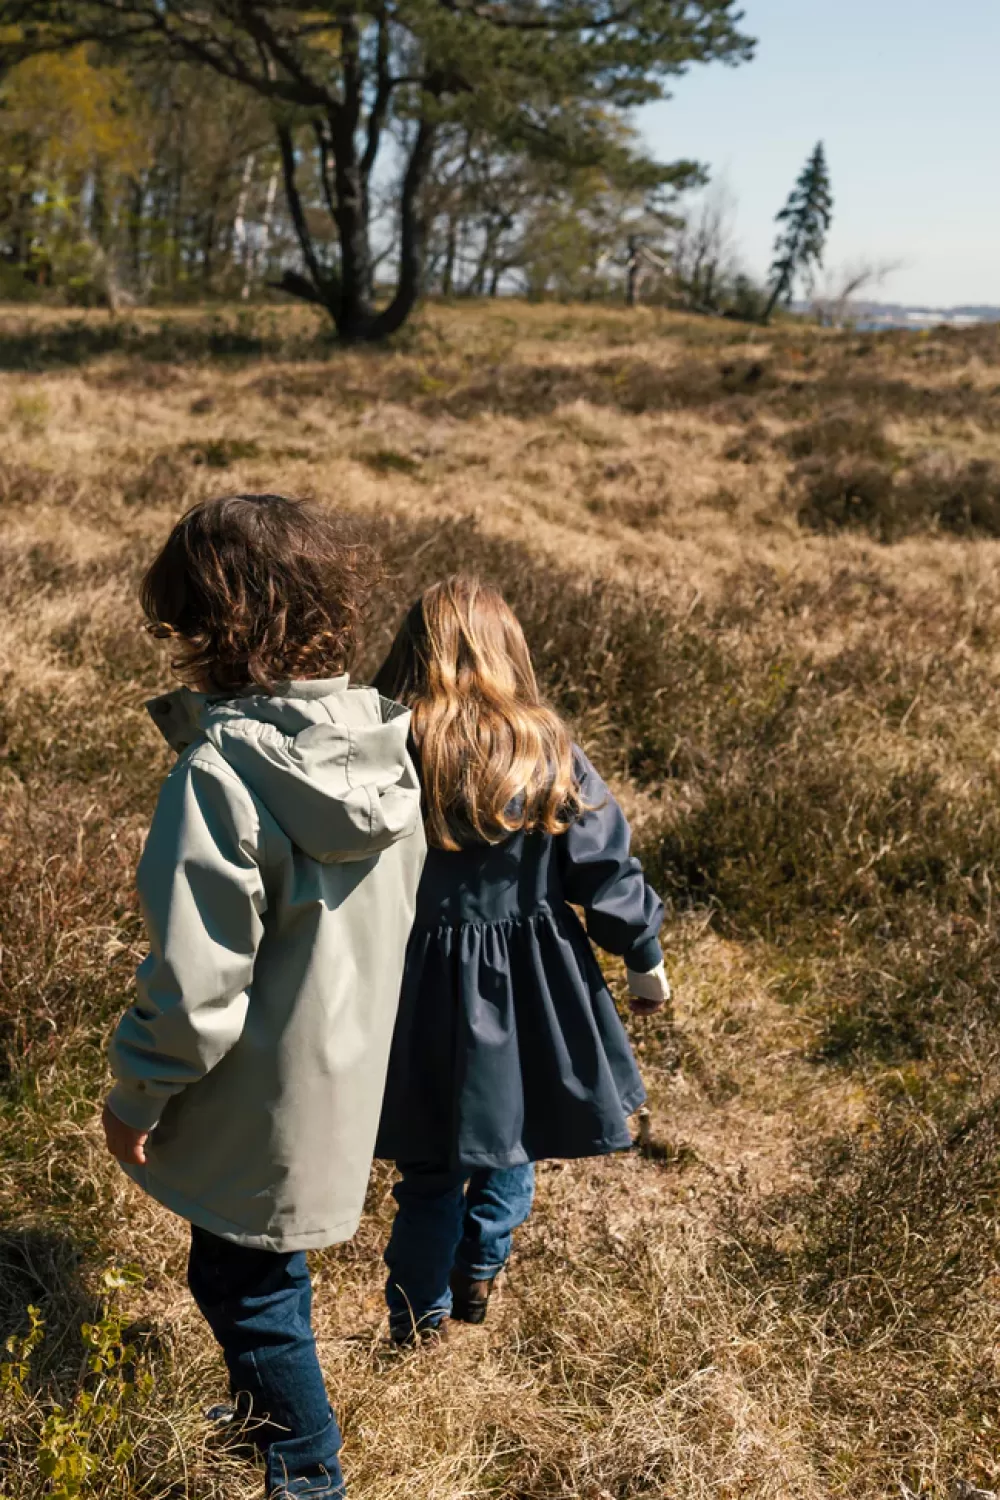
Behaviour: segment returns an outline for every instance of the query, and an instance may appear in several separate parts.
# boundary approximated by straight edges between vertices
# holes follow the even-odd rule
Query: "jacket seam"
[[[248,720],[234,720],[224,722],[217,726],[221,732],[234,737],[238,737],[251,744],[256,740],[265,739],[287,746],[294,746],[298,733],[287,733],[275,725],[264,721]],[[343,736],[351,739],[351,728],[334,717],[329,707],[324,704],[330,725]],[[214,746],[214,742],[206,736],[206,743]]]
[[[344,767],[345,778],[349,791],[363,790],[367,798],[368,836],[372,835],[374,818],[373,799],[370,789],[357,786],[351,778],[351,763],[356,754],[357,747],[355,735],[349,725],[336,724],[338,728],[345,732],[347,737],[347,750]],[[333,719],[328,705],[327,711],[332,723],[337,723]]]
[[[243,780],[226,762],[215,746],[209,741],[198,749],[189,759],[188,767],[198,766],[209,774],[229,780],[236,784],[243,792],[252,814],[257,844],[266,856],[266,837],[253,793]],[[198,758],[203,749],[211,749],[215,754],[200,762]],[[256,864],[261,868],[261,859],[255,859]]]
[[[499,917],[453,920],[445,916],[440,917],[432,923],[424,924],[419,917],[414,920],[412,932],[433,935],[443,931],[451,932],[470,929],[487,930],[525,926],[549,918],[558,922],[562,914],[550,901],[541,902],[529,911],[519,911]]]
[[[276,725],[263,721],[252,721],[244,719],[224,720],[211,726],[221,732],[250,741],[262,738],[273,738],[285,743],[294,742],[295,736],[284,732]]]

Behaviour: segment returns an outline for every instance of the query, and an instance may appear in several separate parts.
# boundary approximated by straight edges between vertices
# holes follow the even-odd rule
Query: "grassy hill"
[[[665,940],[677,992],[676,1022],[630,1023],[653,1100],[653,1141],[644,1155],[541,1169],[539,1201],[486,1329],[461,1331],[439,1356],[392,1358],[383,1349],[380,1254],[390,1216],[389,1173],[376,1169],[359,1238],[315,1258],[318,1330],[355,1500],[820,1500],[952,1495],[955,1482],[999,1483],[1000,949],[993,898],[1000,847],[1000,328],[877,336],[743,327],[658,313],[504,305],[431,310],[393,351],[335,351],[309,313],[226,311],[134,316],[0,312],[0,1040],[0,1320],[15,1340],[0,1387],[2,1493],[235,1500],[258,1493],[259,1476],[207,1448],[199,1411],[223,1394],[221,1363],[184,1290],[185,1227],[138,1196],[104,1153],[95,1111],[105,1085],[104,1046],[142,947],[131,874],[167,757],[141,706],[169,675],[161,650],[140,633],[134,593],[142,568],[180,510],[202,495],[251,488],[323,497],[375,528],[388,563],[365,658],[372,665],[413,593],[446,570],[474,567],[501,583],[525,622],[547,689],[625,801],[648,869],[672,905]],[[21,1356],[32,1305],[44,1326]]]

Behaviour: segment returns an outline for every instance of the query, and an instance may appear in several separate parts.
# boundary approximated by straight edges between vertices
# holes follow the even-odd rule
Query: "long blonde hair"
[[[564,832],[585,808],[574,772],[572,743],[567,727],[540,695],[523,630],[499,590],[472,577],[458,574],[430,587],[410,610],[374,682],[380,691],[412,708],[412,733],[421,761],[428,843],[440,849],[455,850],[472,841],[497,843],[516,831]]]

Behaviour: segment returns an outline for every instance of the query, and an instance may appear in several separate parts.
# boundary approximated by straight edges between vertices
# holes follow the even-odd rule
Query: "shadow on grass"
[[[37,1306],[45,1323],[46,1335],[42,1348],[43,1356],[31,1374],[40,1390],[65,1373],[68,1362],[75,1367],[80,1359],[79,1329],[94,1314],[95,1301],[82,1282],[82,1253],[75,1240],[61,1228],[30,1227],[0,1229],[0,1345],[26,1334],[28,1327],[28,1306]]]
[[[630,415],[699,412],[723,424],[748,423],[763,415],[793,422],[813,422],[833,408],[863,415],[875,409],[893,418],[940,421],[972,420],[988,431],[1000,425],[1000,404],[995,391],[983,386],[935,385],[918,377],[912,380],[859,369],[849,357],[812,371],[777,358],[688,358],[673,366],[625,354],[572,364],[520,361],[505,351],[503,358],[443,356],[388,364],[352,364],[335,384],[326,371],[288,369],[263,373],[255,388],[266,399],[317,400],[360,407],[375,400],[406,406],[428,417],[468,421],[488,414],[522,420],[541,420],[578,401]]]
[[[717,359],[698,351],[668,366],[624,350],[576,363],[519,360],[506,340],[459,352],[445,345],[428,346],[418,322],[387,344],[355,348],[335,383],[327,370],[290,370],[262,374],[256,389],[265,398],[330,399],[337,405],[389,400],[429,414],[467,420],[489,413],[522,419],[544,417],[579,400],[634,415],[699,410],[722,422],[746,422],[765,412],[787,421],[810,421],[831,410],[880,411],[899,418],[973,421],[990,431],[1000,423],[996,389],[970,383],[936,384],[926,376],[928,361],[914,362],[912,379],[864,365],[859,346],[844,343],[832,354],[790,346],[745,353],[720,348]],[[315,321],[303,322],[298,309],[277,307],[101,320],[79,316],[48,324],[27,320],[0,326],[0,372],[35,372],[86,367],[112,355],[127,363],[108,377],[115,383],[143,384],[143,366],[185,365],[215,361],[250,365],[262,359],[287,365],[327,363],[340,351],[331,326]],[[976,353],[972,343],[940,350],[946,364]],[[394,360],[400,352],[421,353],[413,360]],[[159,384],[161,369],[148,375]]]
[[[98,322],[89,318],[73,318],[49,325],[34,323],[0,329],[0,370],[7,372],[32,372],[83,367],[113,354],[150,363],[189,363],[209,360],[250,361],[256,359],[315,360],[329,357],[337,348],[331,331],[302,328],[286,316],[284,330],[281,310],[266,313],[252,312],[194,318],[165,317],[156,322],[143,319],[127,319]]]

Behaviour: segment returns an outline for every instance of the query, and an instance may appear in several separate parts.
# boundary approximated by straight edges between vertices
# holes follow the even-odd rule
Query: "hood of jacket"
[[[320,862],[329,863],[366,859],[415,832],[421,819],[419,782],[407,749],[410,713],[372,689],[351,687],[347,675],[338,678],[290,683],[274,694],[249,694],[222,699],[184,688],[149,701],[148,710],[167,742],[179,753],[204,742],[211,744],[301,851]]]

